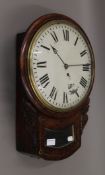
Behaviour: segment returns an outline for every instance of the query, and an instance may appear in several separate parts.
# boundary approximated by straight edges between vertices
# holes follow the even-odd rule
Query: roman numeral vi
[[[68,103],[68,97],[66,92],[63,92],[63,103]]]

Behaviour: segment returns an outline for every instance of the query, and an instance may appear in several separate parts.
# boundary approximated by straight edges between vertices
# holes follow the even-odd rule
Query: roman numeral
[[[67,30],[63,30],[63,34],[64,38],[65,41],[69,41],[69,31]]]
[[[85,88],[87,84],[87,81],[83,76],[80,81],[80,84]]]
[[[52,34],[51,32],[51,35],[55,42],[58,42],[58,38],[54,30]]]
[[[47,61],[42,61],[44,62],[38,62],[37,65],[38,68],[43,68],[47,67],[46,62]]]
[[[57,94],[56,88],[54,87],[53,87],[49,96],[55,100],[56,100]]]
[[[42,86],[43,85],[44,85],[43,88],[44,88],[50,83],[49,79],[48,74],[46,74],[39,79]]]
[[[85,50],[81,52],[80,55],[82,57],[88,52]]]
[[[41,45],[41,47],[47,50],[49,50],[51,49],[43,45]]]
[[[83,64],[83,71],[89,71],[90,67],[89,68],[90,64]]]
[[[63,92],[63,103],[68,103],[68,97],[66,92]]]
[[[78,37],[77,37],[75,42],[74,45],[75,46],[76,46],[78,39]]]

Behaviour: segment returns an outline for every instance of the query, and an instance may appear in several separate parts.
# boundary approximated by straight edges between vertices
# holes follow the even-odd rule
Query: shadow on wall
[[[12,107],[12,111],[14,109],[15,99],[15,78],[16,70],[15,66],[16,60],[16,37],[17,33],[21,33],[24,32],[31,23],[40,16],[52,12],[48,9],[46,9],[39,6],[33,6],[35,5],[30,6],[30,5],[28,6],[24,6],[14,7],[14,8],[7,11],[5,16],[6,18],[7,19],[3,19],[3,23],[5,22],[5,24],[3,24],[3,28],[2,36],[3,40],[2,45],[2,68],[3,80],[5,83],[3,89],[5,92],[5,100],[9,102],[9,103],[13,105]],[[8,90],[9,88],[9,92]]]
[[[17,6],[13,7],[13,6],[4,13],[6,13],[4,18],[3,21],[4,25],[3,23],[2,38],[2,51],[1,49],[2,55],[2,69],[1,67],[2,75],[2,83],[3,81],[2,88],[2,97],[1,102],[3,98],[3,100],[5,105],[5,109],[8,117],[8,120],[12,123],[15,118],[15,96],[16,94],[15,89],[16,77],[15,79],[16,73],[16,50],[15,52],[16,44],[16,34],[19,33],[24,32],[27,28],[34,20],[40,16],[48,13],[52,13],[53,12],[49,9],[44,8],[40,6],[30,5],[25,5],[23,6]],[[46,166],[47,166],[52,163],[51,162],[42,160],[43,159],[29,158],[28,156],[20,155],[21,154],[17,153],[17,160],[16,158],[17,164],[21,164],[20,163],[24,166],[31,166],[38,168]],[[15,139],[14,142],[14,148],[13,148],[15,151]]]

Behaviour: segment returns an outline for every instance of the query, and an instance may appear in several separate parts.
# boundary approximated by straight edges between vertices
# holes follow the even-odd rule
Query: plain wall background
[[[43,175],[70,175],[105,175],[105,69],[104,71],[105,65],[105,0],[16,0],[0,0],[0,175]],[[62,13],[69,16],[78,22],[83,28],[87,34],[92,44],[94,50],[96,62],[96,75],[94,87],[91,96],[91,100],[89,112],[89,120],[86,126],[82,136],[82,146],[75,154],[68,158],[64,160],[55,162],[53,161],[46,161],[42,159],[35,159],[19,153],[15,149],[15,60],[16,62],[15,53],[15,41],[17,33],[25,31],[28,26],[38,17],[47,13],[51,13],[56,12]]]

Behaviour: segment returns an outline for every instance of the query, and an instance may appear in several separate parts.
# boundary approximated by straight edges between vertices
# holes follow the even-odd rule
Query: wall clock
[[[19,34],[17,36],[17,76],[16,95],[17,99],[16,112],[16,146],[18,151],[34,155],[37,155],[45,159],[52,160],[58,160],[63,159],[71,155],[80,147],[81,143],[81,137],[83,129],[86,123],[88,118],[87,113],[89,105],[89,97],[92,87],[93,87],[95,67],[93,51],[90,42],[82,28],[78,24],[68,17],[60,14],[49,14],[41,17],[34,21],[29,27],[25,33]]]

